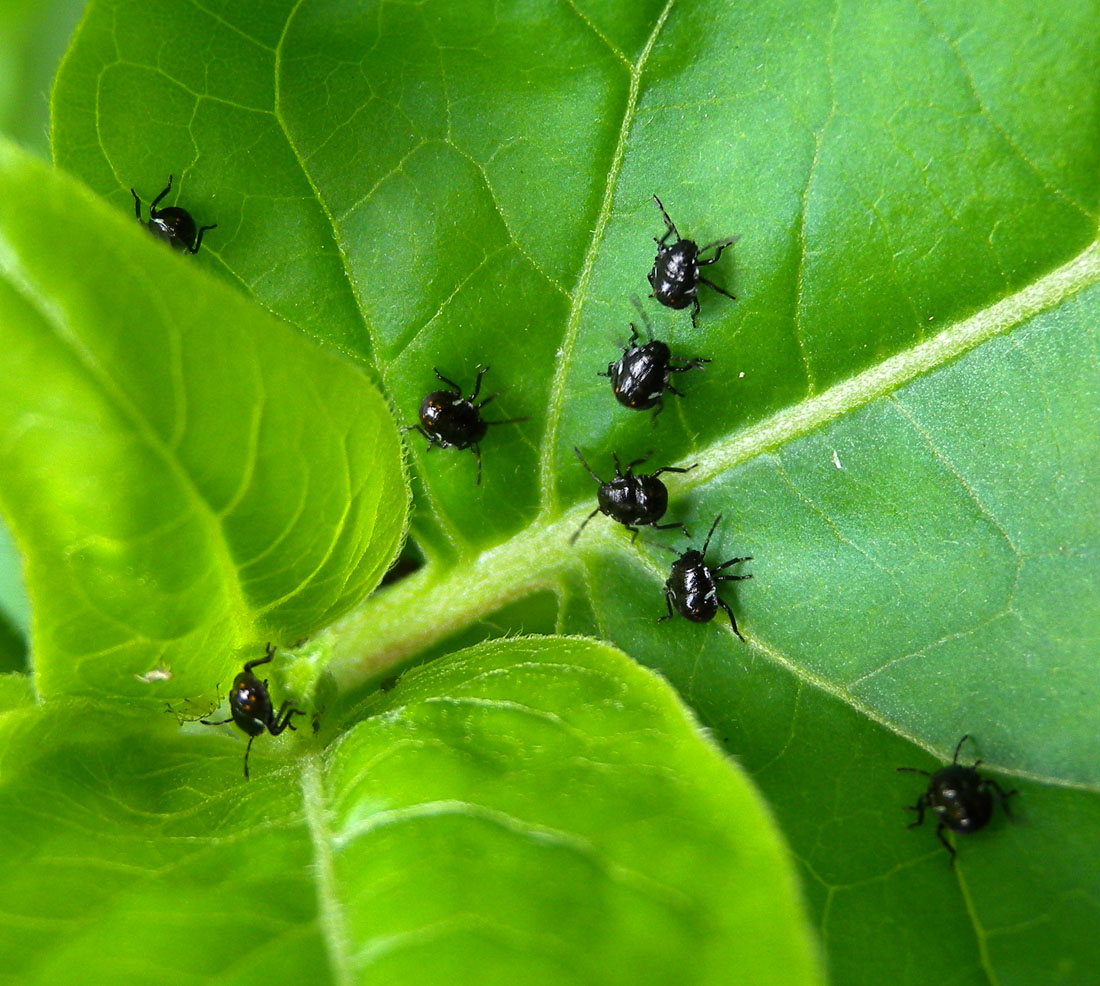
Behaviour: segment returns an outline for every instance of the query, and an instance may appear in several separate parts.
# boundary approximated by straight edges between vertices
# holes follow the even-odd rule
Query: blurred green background
[[[85,5],[85,0],[0,0],[0,130],[42,157],[49,158],[49,94],[54,74]]]
[[[50,159],[49,132],[49,97],[52,81],[70,38],[81,16],[86,0],[0,0],[0,131],[43,158]],[[22,585],[18,555],[5,526],[0,521],[0,671],[21,670],[25,666],[26,644],[29,621],[29,606]]]

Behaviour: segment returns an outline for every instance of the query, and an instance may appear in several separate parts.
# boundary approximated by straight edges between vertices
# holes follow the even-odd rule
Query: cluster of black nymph
[[[655,424],[666,394],[684,395],[671,384],[671,375],[703,367],[709,358],[676,358],[666,343],[654,337],[648,318],[638,305],[649,338],[642,343],[637,328],[631,323],[631,337],[621,356],[598,375],[609,377],[618,403],[632,410],[652,410]],[[476,483],[480,485],[482,472],[480,443],[491,426],[521,422],[523,418],[485,421],[480,412],[497,394],[479,400],[482,378],[489,367],[481,367],[470,395],[464,396],[462,387],[435,368],[434,373],[450,389],[430,391],[420,402],[419,423],[405,428],[419,432],[427,440],[429,450],[436,446],[473,450],[478,462]],[[734,300],[734,296],[703,276],[700,269],[716,262],[735,239],[720,240],[700,248],[694,241],[682,238],[657,196],[653,196],[667,227],[663,235],[655,240],[658,250],[648,278],[653,298],[666,307],[679,310],[692,306],[692,326],[699,310],[698,289],[702,283]],[[598,505],[580,528],[600,512],[622,524],[636,536],[641,525],[659,529],[679,528],[687,538],[691,536],[683,523],[659,524],[668,506],[668,491],[659,476],[666,473],[682,473],[690,470],[667,466],[646,474],[633,472],[649,456],[634,460],[623,469],[616,454],[612,453],[616,473],[610,480],[602,481],[575,447],[576,455],[598,484]],[[677,612],[695,622],[711,621],[721,607],[728,614],[734,633],[743,640],[730,606],[716,594],[718,582],[746,580],[750,575],[720,574],[728,567],[751,559],[743,556],[709,567],[704,557],[720,516],[715,518],[701,552],[692,548],[677,556],[665,586],[667,619]]]
[[[598,374],[610,379],[615,400],[631,410],[652,410],[655,425],[666,394],[683,395],[671,382],[672,374],[703,368],[710,360],[704,357],[675,357],[666,342],[655,338],[648,318],[638,305],[648,336],[642,343],[637,327],[631,323],[631,335],[619,359]],[[731,237],[699,247],[694,241],[682,237],[657,196],[653,196],[666,226],[663,236],[653,238],[658,248],[648,279],[654,300],[677,311],[690,307],[693,328],[699,309],[698,290],[701,283],[736,301],[735,296],[707,279],[700,270],[718,261],[724,250],[736,240]],[[649,456],[631,461],[623,471],[616,453],[612,453],[615,469],[614,477],[602,481],[575,447],[574,452],[598,485],[597,506],[573,536],[574,541],[594,515],[601,512],[631,530],[635,539],[641,525],[661,530],[679,528],[687,538],[691,536],[682,522],[659,523],[668,508],[668,491],[660,476],[666,473],[682,473],[693,469],[664,466],[644,475],[634,472]],[[709,622],[721,607],[728,614],[733,632],[743,641],[730,605],[718,596],[718,583],[752,578],[747,574],[722,574],[728,567],[751,560],[751,556],[735,557],[712,567],[705,557],[721,514],[714,519],[701,551],[691,548],[679,554],[671,569],[664,588],[667,612],[658,622],[671,618],[675,612],[694,622]]]

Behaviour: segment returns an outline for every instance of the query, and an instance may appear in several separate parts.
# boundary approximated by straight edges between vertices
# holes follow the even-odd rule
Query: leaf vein
[[[930,12],[924,0],[913,0],[915,7],[931,26],[939,38],[952,54],[980,114],[989,124],[1013,154],[1046,190],[1061,200],[1085,218],[1094,223],[1097,219],[1097,213],[1088,209],[1075,198],[1051,182],[999,122],[980,94],[972,74],[962,53],[959,49],[957,40],[951,37]]]
[[[343,272],[355,303],[355,307],[371,347],[372,353],[377,360],[377,340],[372,327],[365,316],[364,309],[352,270],[345,244],[339,230],[339,226],[327,202],[317,186],[293,137],[282,111],[281,71],[283,50],[290,26],[305,0],[298,0],[287,16],[275,53],[274,78],[274,116],[303,175],[310,187],[330,227],[334,243],[340,256]]]
[[[339,901],[333,850],[333,840],[326,816],[325,797],[318,755],[302,760],[300,783],[307,827],[316,867],[316,881],[318,921],[335,986],[351,986],[356,981],[349,959],[351,938],[344,913]]]
[[[597,254],[610,219],[614,196],[626,151],[626,145],[640,96],[642,74],[675,1],[667,0],[630,75],[630,86],[602,200],[591,239],[579,273],[562,342],[557,353],[547,410],[546,425],[539,458],[539,483],[543,517],[549,515],[557,506],[556,467],[556,447],[560,423],[565,401],[566,382],[579,329],[581,315]]]

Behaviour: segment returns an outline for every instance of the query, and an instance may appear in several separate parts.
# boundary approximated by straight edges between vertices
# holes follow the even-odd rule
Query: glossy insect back
[[[703,276],[699,268],[716,263],[724,250],[736,241],[736,237],[713,242],[700,249],[694,241],[682,238],[658,197],[654,194],[653,198],[660,210],[666,226],[663,236],[654,239],[658,249],[648,280],[652,289],[652,296],[661,304],[677,310],[692,306],[692,323],[694,327],[699,309],[698,287],[701,283],[735,301],[735,296]],[[709,250],[716,251],[708,260],[702,257]],[[668,246],[669,237],[674,237],[674,242]]]
[[[264,657],[246,663],[241,673],[236,676],[229,694],[231,718],[212,723],[205,719],[199,720],[205,725],[220,725],[233,721],[249,738],[244,760],[244,776],[250,778],[248,764],[252,741],[266,730],[273,735],[278,735],[286,729],[296,730],[290,717],[305,714],[288,701],[284,701],[278,712],[274,713],[266,679],[261,680],[253,672],[253,668],[271,662],[276,650],[268,643]]]
[[[481,418],[481,409],[498,395],[493,394],[476,404],[483,376],[490,370],[488,366],[479,368],[472,394],[463,398],[460,386],[442,375],[438,369],[433,368],[437,377],[452,389],[429,392],[422,400],[419,409],[420,424],[406,429],[418,431],[427,441],[429,450],[434,446],[463,449],[472,448],[478,461],[476,485],[480,485],[482,472],[480,444],[490,426],[524,422],[527,418],[516,418],[487,422]]]
[[[173,178],[170,174],[168,184],[153,201],[149,208],[149,218],[147,222],[142,219],[140,199],[134,189],[130,188],[135,204],[135,214],[138,221],[145,225],[154,236],[168,243],[176,249],[194,254],[199,251],[205,231],[217,228],[217,223],[196,229],[195,220],[185,209],[175,206],[159,209],[158,204],[171,190]]]
[[[730,559],[712,568],[706,564],[705,558],[712,535],[722,515],[718,515],[713,522],[701,551],[690,549],[679,556],[672,566],[665,587],[667,615],[659,618],[658,623],[672,618],[674,611],[694,622],[708,622],[714,618],[719,607],[725,610],[730,620],[734,632],[744,643],[744,638],[738,628],[732,610],[727,603],[717,595],[718,583],[752,578],[752,574],[730,575],[717,574],[732,565],[752,560],[752,556],[743,556]]]
[[[982,777],[976,769],[981,763],[980,759],[969,767],[958,763],[958,757],[963,743],[970,737],[968,733],[958,741],[951,764],[933,773],[917,768],[899,766],[898,771],[917,773],[929,777],[928,788],[918,798],[915,805],[906,806],[906,810],[917,812],[918,818],[907,827],[912,828],[923,825],[925,809],[930,809],[938,820],[937,837],[950,855],[950,865],[955,866],[956,850],[943,835],[944,827],[960,833],[972,833],[985,827],[991,821],[996,796],[1007,816],[1012,817],[1007,804],[1007,799],[1016,794],[1015,790],[1005,793],[996,780]]]
[[[668,346],[662,341],[654,339],[647,322],[648,342],[638,346],[639,333],[635,325],[631,323],[631,336],[620,360],[609,364],[606,371],[596,374],[610,378],[615,397],[623,406],[636,410],[654,409],[654,422],[663,407],[663,396],[667,392],[683,396],[670,382],[670,374],[701,368],[711,360],[702,357],[680,360],[683,364],[678,366]]]
[[[669,491],[658,477],[664,473],[684,473],[693,468],[662,467],[647,475],[634,475],[633,468],[645,461],[648,456],[629,463],[624,473],[616,453],[612,454],[615,467],[615,477],[605,482],[599,478],[587,463],[579,449],[574,446],[574,452],[581,463],[599,485],[597,496],[598,506],[585,520],[571,538],[569,543],[574,543],[589,521],[598,513],[603,513],[632,531],[635,539],[640,526],[651,526],[657,529],[680,528],[686,537],[691,536],[682,523],[657,524],[667,509]]]

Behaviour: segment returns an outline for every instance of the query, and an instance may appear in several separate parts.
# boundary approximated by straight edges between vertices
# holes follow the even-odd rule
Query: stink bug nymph
[[[701,368],[711,360],[700,357],[683,360],[683,365],[675,365],[673,361],[681,358],[673,357],[667,343],[653,338],[652,331],[647,322],[648,342],[638,346],[639,333],[635,325],[631,323],[631,335],[620,359],[608,365],[607,371],[596,374],[611,379],[614,394],[619,403],[634,410],[654,408],[653,423],[663,407],[663,396],[666,391],[682,397],[682,393],[670,383],[670,374],[686,372],[692,369]]]
[[[614,477],[605,482],[591,469],[578,448],[574,447],[574,451],[580,462],[598,484],[597,498],[598,506],[587,517],[570,539],[573,544],[590,520],[599,512],[607,515],[630,530],[636,539],[639,526],[651,526],[657,529],[680,528],[686,537],[691,537],[685,526],[678,522],[663,524],[657,523],[665,513],[668,503],[668,490],[659,478],[662,473],[684,473],[695,467],[662,467],[649,474],[634,474],[634,467],[646,461],[647,456],[629,463],[623,472],[617,454],[612,453],[615,469]]]
[[[253,668],[271,662],[276,650],[268,643],[264,657],[246,663],[242,672],[235,677],[229,696],[231,717],[214,723],[205,719],[199,720],[205,725],[220,725],[233,721],[249,738],[244,760],[244,776],[249,779],[248,759],[253,740],[265,730],[276,736],[286,729],[295,729],[290,716],[306,714],[288,701],[284,701],[278,712],[274,713],[266,679],[261,681],[253,672]]]
[[[752,560],[752,556],[735,557],[713,567],[706,565],[705,557],[712,536],[721,517],[720,513],[714,520],[701,551],[690,549],[683,553],[672,565],[665,587],[667,615],[659,618],[658,623],[672,618],[674,610],[692,622],[708,622],[714,618],[719,607],[725,610],[729,617],[734,633],[744,642],[744,638],[738,629],[732,609],[725,601],[718,597],[717,586],[718,582],[739,581],[752,578],[752,574],[728,575],[716,574],[733,565]]]
[[[158,209],[158,204],[170,192],[172,185],[172,178],[170,174],[168,184],[153,201],[149,208],[149,218],[147,222],[142,219],[140,199],[134,189],[130,189],[135,202],[135,212],[137,220],[147,227],[151,233],[159,239],[166,241],[176,249],[194,254],[199,251],[205,231],[217,228],[217,224],[199,227],[196,234],[196,223],[188,211],[176,205]]]
[[[905,808],[917,813],[917,819],[907,827],[912,828],[923,825],[925,809],[931,809],[938,821],[936,836],[950,854],[950,865],[954,867],[956,850],[944,837],[944,827],[960,833],[971,833],[985,827],[992,818],[995,796],[1007,815],[1011,816],[1007,802],[1017,791],[1004,792],[996,780],[982,777],[975,769],[982,763],[980,759],[970,766],[958,764],[958,757],[963,743],[970,737],[968,733],[958,741],[951,764],[933,773],[918,768],[898,767],[898,772],[913,772],[929,777],[928,788],[918,798],[916,804]]]
[[[479,368],[472,394],[463,398],[461,386],[442,375],[438,369],[434,369],[436,376],[453,389],[429,392],[423,399],[419,409],[420,424],[406,429],[418,431],[428,442],[428,450],[437,445],[441,447],[472,448],[478,462],[476,485],[480,485],[482,470],[480,444],[490,426],[524,422],[527,418],[486,421],[481,417],[481,409],[499,394],[493,394],[477,403],[483,376],[490,368],[486,366]]]
[[[701,248],[693,241],[681,237],[658,197],[653,195],[666,225],[666,230],[662,238],[654,238],[658,248],[652,269],[648,276],[654,298],[661,304],[674,309],[682,309],[692,304],[692,323],[694,327],[699,309],[698,287],[701,283],[735,301],[735,296],[701,274],[700,267],[716,263],[724,250],[736,241],[736,237],[713,242]],[[715,254],[708,259],[703,259],[702,255],[713,248]],[[671,245],[666,245],[670,236],[676,238]]]

